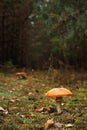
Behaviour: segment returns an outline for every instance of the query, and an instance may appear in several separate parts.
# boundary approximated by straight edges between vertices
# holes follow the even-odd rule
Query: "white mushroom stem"
[[[61,97],[57,97],[56,100],[57,106],[57,110],[58,114],[61,114],[62,110],[61,112],[61,105],[63,101],[63,98]]]

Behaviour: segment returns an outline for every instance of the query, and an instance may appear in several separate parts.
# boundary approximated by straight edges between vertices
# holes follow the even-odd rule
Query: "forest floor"
[[[62,127],[61,130],[87,130],[87,73],[85,72],[79,72],[62,70],[58,70],[52,69],[53,70],[45,71],[33,71],[33,73],[32,74],[28,73],[27,79],[18,79],[15,74],[14,72],[0,72],[0,129],[3,130],[44,130],[44,126],[47,125],[48,122],[52,120],[53,122],[54,123],[50,126],[49,130],[55,130],[58,125],[58,127]],[[62,105],[62,113],[58,114],[56,110],[56,105],[55,101],[46,97],[45,98],[45,93],[52,88],[56,88],[54,87],[64,87],[72,91],[73,95],[74,96],[68,97],[64,97],[64,101]],[[58,124],[56,125],[53,124]]]

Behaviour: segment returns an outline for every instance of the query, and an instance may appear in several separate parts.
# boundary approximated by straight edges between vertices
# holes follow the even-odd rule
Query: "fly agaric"
[[[73,93],[69,90],[65,88],[54,88],[50,90],[44,95],[47,97],[51,98],[55,98],[57,105],[57,111],[60,115],[61,111],[61,104],[63,100],[63,96],[71,96],[72,94]]]
[[[16,75],[17,78],[20,79],[27,79],[27,74],[24,72],[17,72]]]

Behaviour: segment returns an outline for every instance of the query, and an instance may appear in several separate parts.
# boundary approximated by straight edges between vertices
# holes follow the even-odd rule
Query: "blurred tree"
[[[50,44],[50,52],[53,56],[54,66],[58,67],[58,66],[64,65],[70,65],[75,67],[76,68],[80,67],[85,68],[87,68],[87,43],[86,45],[87,39],[86,41],[87,33],[87,1],[83,0],[76,0],[78,1],[72,0],[50,0],[51,1],[44,0],[44,2],[42,1],[38,2],[37,5],[37,9],[38,15],[40,20],[43,25],[43,29],[42,35],[43,39],[47,39],[47,43],[46,44]],[[44,43],[44,40],[43,41]],[[49,43],[48,42],[49,40]]]
[[[87,1],[85,0],[69,0],[38,0],[32,1],[34,0],[2,0],[0,3],[0,28],[1,26],[0,35],[0,62],[3,63],[9,60],[10,60],[14,63],[20,66],[23,66],[35,68],[47,68],[51,65],[54,67],[68,67],[72,66],[75,68],[86,68],[87,70],[87,46],[86,42],[87,32]]]
[[[22,45],[21,40],[21,34],[23,33],[22,31],[24,30],[24,26],[25,26],[27,19],[28,21],[28,16],[31,14],[32,10],[32,1],[24,0],[15,0],[17,1],[13,0],[14,1],[10,0],[3,0],[1,1],[0,2],[0,29],[1,27],[0,34],[0,62],[3,63],[10,60],[15,64],[24,65],[26,64],[21,61],[25,61],[23,59],[25,56],[24,52],[26,47],[26,43],[25,45]]]

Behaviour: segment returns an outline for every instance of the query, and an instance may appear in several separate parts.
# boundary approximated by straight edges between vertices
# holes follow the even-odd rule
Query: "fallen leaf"
[[[2,95],[1,100],[5,100],[6,99],[4,95],[3,97]]]
[[[85,107],[84,110],[87,110],[87,107]]]
[[[4,114],[8,114],[8,111],[2,107],[0,105],[0,112],[2,112]]]
[[[12,93],[14,91],[11,90],[8,92]]]
[[[48,112],[49,110],[49,108],[43,107],[36,109],[37,112]]]
[[[33,94],[34,93],[30,92],[27,94],[28,96],[33,95]]]
[[[8,113],[7,109],[6,111],[5,109],[4,114],[7,115]]]
[[[46,85],[44,84],[42,84],[42,87],[46,87]]]
[[[44,130],[47,130],[53,126],[54,122],[53,118],[48,120],[47,121],[45,124]]]
[[[73,124],[66,124],[65,126],[66,128],[71,127],[73,127]]]
[[[15,101],[16,100],[13,99],[9,100],[9,103],[14,103]]]
[[[24,118],[26,116],[24,115],[20,115],[20,117]]]
[[[63,129],[63,124],[58,122],[57,121],[54,125],[57,129],[58,127],[58,130],[60,130],[62,127]]]
[[[14,89],[13,87],[12,91],[16,91],[15,87]]]
[[[0,111],[4,111],[6,110],[2,107],[0,107]]]

